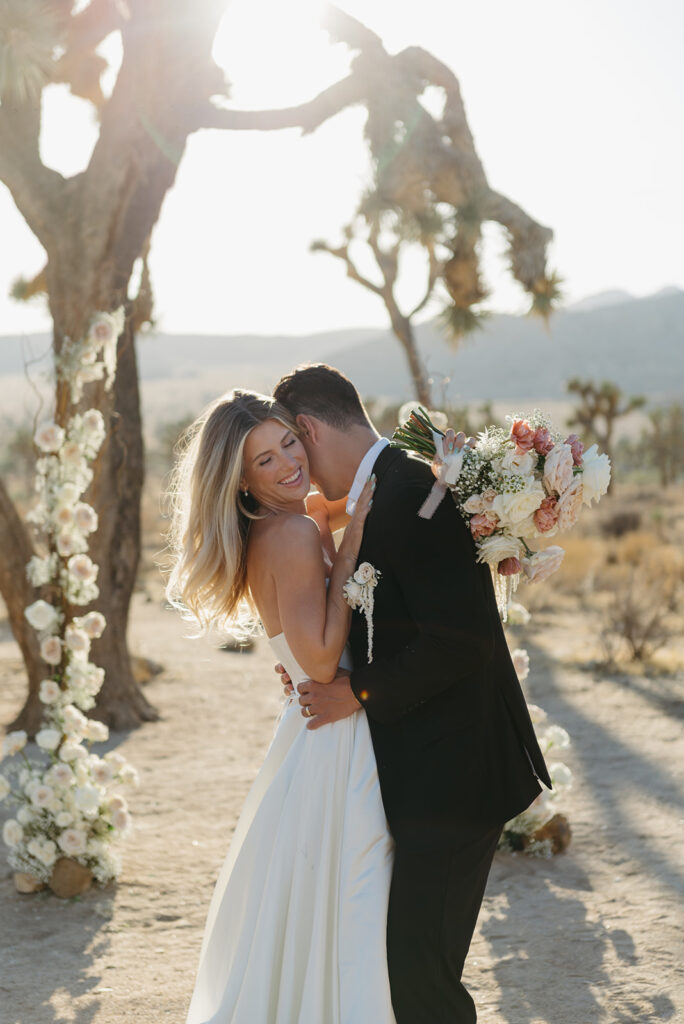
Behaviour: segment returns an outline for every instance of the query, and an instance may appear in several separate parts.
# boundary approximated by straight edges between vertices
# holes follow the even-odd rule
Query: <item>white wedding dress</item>
[[[386,957],[386,920],[393,851],[381,799],[374,754],[366,716],[362,712],[309,731],[296,694],[287,699],[262,766],[248,794],[209,906],[194,989],[186,1024],[396,1024],[391,1004]],[[295,685],[308,678],[295,660],[282,633],[269,641],[277,660],[283,663]]]

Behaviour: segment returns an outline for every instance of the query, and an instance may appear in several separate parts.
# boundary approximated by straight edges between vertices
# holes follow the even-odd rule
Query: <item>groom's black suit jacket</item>
[[[429,521],[416,515],[434,482],[430,467],[400,450],[387,447],[379,454],[374,467],[377,485],[372,508],[366,520],[359,562],[370,561],[382,574],[375,592],[373,662],[367,663],[367,628],[364,614],[353,613],[350,640],[354,663],[350,685],[368,715],[385,810],[392,835],[400,843],[426,849],[449,845],[466,825],[501,825],[527,807],[541,790],[540,779],[551,789],[551,782],[514,668],[497,608],[490,568],[476,561],[476,545],[449,493]]]

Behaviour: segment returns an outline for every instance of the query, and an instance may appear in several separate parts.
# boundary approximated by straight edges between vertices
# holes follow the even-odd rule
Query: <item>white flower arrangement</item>
[[[122,755],[110,751],[103,759],[91,751],[91,744],[108,740],[108,726],[83,714],[93,708],[104,679],[104,670],[89,661],[90,641],[102,635],[107,622],[99,610],[73,616],[72,606],[87,605],[100,594],[96,582],[98,567],[88,555],[89,537],[98,527],[97,512],[81,497],[94,476],[89,464],[96,456],[106,436],[105,420],[98,408],[71,415],[63,425],[49,420],[40,424],[33,437],[40,456],[36,463],[37,502],[26,519],[42,530],[49,551],[32,557],[26,567],[27,579],[36,587],[49,587],[53,600],[37,599],[25,609],[26,619],[39,635],[41,657],[54,671],[39,684],[39,697],[44,707],[43,723],[34,740],[46,761],[31,761],[26,755],[27,733],[20,730],[7,734],[2,741],[1,758],[21,757],[0,774],[0,799],[18,804],[15,816],[4,823],[3,834],[11,867],[48,882],[57,858],[66,855],[89,869],[101,885],[118,876],[122,867],[111,841],[130,832],[131,821],[124,797],[112,791],[116,785],[138,785],[138,774]],[[66,339],[56,365],[56,377],[69,383],[72,404],[80,400],[85,382],[104,378],[106,390],[112,387],[116,368],[116,344],[124,323],[123,307],[113,313],[96,313],[84,340],[75,343]]]
[[[343,590],[345,599],[352,609],[362,611],[366,617],[368,637],[368,663],[372,662],[373,628],[374,590],[378,583],[381,573],[368,562],[364,562],[358,567],[353,575],[346,580]]]
[[[572,786],[572,771],[563,761],[552,761],[548,766],[553,789],[542,790],[528,808],[506,823],[497,846],[516,852],[521,850],[532,855],[550,857],[554,851],[553,841],[548,837],[537,839],[534,834],[544,827],[557,812],[564,793]],[[549,724],[546,712],[537,705],[529,703],[527,707],[542,754],[546,757],[549,752],[568,748],[570,744],[570,737],[566,730],[557,725]],[[517,648],[510,653],[514,666],[521,683],[529,674],[529,654],[524,648]]]

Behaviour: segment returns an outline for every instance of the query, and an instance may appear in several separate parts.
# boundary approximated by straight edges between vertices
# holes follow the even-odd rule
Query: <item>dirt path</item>
[[[681,679],[601,678],[572,664],[585,641],[587,624],[576,617],[570,632],[568,615],[536,612],[529,627],[516,630],[515,643],[529,649],[532,669],[525,686],[529,700],[538,703],[571,734],[572,747],[563,752],[576,781],[564,804],[574,832],[569,852],[551,860],[497,853],[464,977],[478,1004],[480,1024],[616,1024],[684,1020],[682,911],[684,797],[681,776],[684,746],[675,697],[681,697]],[[124,849],[124,871],[118,887],[92,890],[76,901],[63,902],[50,895],[18,896],[3,856],[0,869],[0,1024],[147,1024],[185,1020],[209,897],[244,797],[269,742],[280,697],[266,644],[247,655],[230,654],[182,637],[185,627],[174,613],[136,593],[132,617],[133,650],[166,664],[166,670],[145,688],[163,715],[162,721],[130,734],[114,734],[107,747],[120,746],[140,771],[141,786],[130,798],[137,830]],[[5,623],[0,624],[0,722],[8,722],[21,704],[23,680],[17,649]]]

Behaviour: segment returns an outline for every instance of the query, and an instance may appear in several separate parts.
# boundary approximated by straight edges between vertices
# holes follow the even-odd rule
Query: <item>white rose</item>
[[[88,340],[95,344],[98,348],[116,341],[122,329],[120,318],[117,318],[116,314],[102,312],[98,312],[93,318],[90,325],[88,335]]]
[[[117,794],[110,797],[108,801],[108,806],[111,812],[121,809],[127,809],[127,803],[125,798]]]
[[[11,786],[9,782],[5,776],[0,774],[0,800],[3,800],[11,791]]]
[[[126,809],[119,808],[112,812],[112,823],[116,829],[123,831],[127,829],[131,821],[129,813]]]
[[[57,762],[50,767],[46,773],[45,777],[48,782],[62,786],[68,786],[74,781],[74,775],[72,769],[66,762]]]
[[[90,741],[95,742],[105,742],[109,737],[109,728],[103,723],[89,718],[86,723],[85,732],[85,738]]]
[[[82,424],[87,433],[99,436],[104,433],[105,429],[104,418],[99,409],[91,408],[84,413],[82,419]]]
[[[48,704],[55,703],[59,698],[62,692],[59,685],[55,680],[49,679],[45,679],[40,683],[39,692],[39,697],[42,702]]]
[[[73,816],[70,812],[66,811],[61,811],[55,816],[55,821],[56,825],[60,828],[64,828],[72,824],[73,820]]]
[[[572,782],[572,771],[562,762],[552,762],[549,766],[549,773],[554,787],[567,788],[571,786]]]
[[[87,751],[79,743],[69,740],[62,744],[59,750],[59,757],[65,762],[73,762],[87,757]]]
[[[371,581],[374,577],[375,571],[372,565],[368,562],[364,562],[356,570],[353,577],[357,583],[362,585]]]
[[[478,545],[477,562],[486,562],[496,567],[501,560],[510,557],[520,557],[522,547],[519,540],[506,534],[502,533],[492,535],[481,540]]]
[[[72,828],[68,828],[60,834],[57,841],[60,848],[69,856],[76,857],[82,855],[86,849],[86,834],[81,830]]]
[[[41,599],[36,601],[27,607],[24,612],[26,618],[33,628],[40,631],[48,629],[52,629],[58,620],[58,612],[56,608],[44,600]]]
[[[73,526],[75,520],[74,513],[70,505],[58,505],[54,514],[54,520],[56,524],[62,528],[70,527]]]
[[[57,501],[66,505],[73,505],[77,500],[80,495],[81,491],[73,482],[68,482],[61,485],[56,492]]]
[[[84,684],[88,693],[93,696],[97,695],[101,688],[104,681],[105,671],[101,666],[89,665],[87,677]]]
[[[532,476],[523,477],[524,485],[519,491],[506,491],[498,494],[491,503],[490,510],[497,514],[502,524],[512,526],[516,525],[538,509],[546,495],[543,487],[539,481]]]
[[[65,645],[75,654],[87,654],[90,647],[90,639],[87,633],[72,623],[65,628]]]
[[[528,623],[530,619],[530,613],[521,603],[515,602],[511,602],[508,609],[508,616],[507,621],[509,625],[524,625]]]
[[[69,571],[78,581],[89,582],[94,580],[98,572],[98,568],[86,554],[77,554],[69,558],[67,565]]]
[[[62,643],[59,637],[51,636],[43,640],[40,646],[40,653],[43,660],[47,663],[53,665],[58,665],[62,659]]]
[[[137,769],[128,763],[120,769],[119,776],[122,782],[135,787],[139,785],[139,775]]]
[[[54,791],[49,785],[43,784],[39,784],[31,791],[31,800],[34,806],[41,808],[45,808],[50,806],[54,799]]]
[[[2,747],[2,756],[12,756],[22,750],[26,744],[27,740],[27,733],[23,730],[17,730],[9,733],[3,738]]]
[[[531,556],[527,556],[521,559],[523,571],[530,582],[540,582],[546,579],[559,568],[566,550],[558,546],[551,546],[543,550],[536,552]]]
[[[96,813],[99,807],[101,793],[98,787],[90,785],[76,787],[74,794],[75,806],[86,815],[90,815]]]
[[[57,848],[55,843],[48,839],[43,839],[33,838],[27,845],[27,849],[29,854],[39,860],[48,867],[55,863],[57,852]]]
[[[525,453],[519,453],[512,449],[505,454],[501,460],[501,469],[507,471],[524,475],[528,475],[532,473],[536,467],[537,461],[537,453],[533,451],[529,451]]]
[[[82,445],[74,440],[69,440],[64,445],[60,453],[62,461],[66,464],[71,466],[72,468],[84,460],[83,449]]]
[[[547,718],[547,713],[542,708],[535,704],[527,704],[527,708],[532,722],[534,724],[539,724]]]
[[[361,598],[362,594],[362,588],[358,583],[353,580],[345,585],[345,592],[348,603],[353,607],[356,605]]]
[[[16,819],[23,825],[29,825],[33,821],[35,816],[28,807],[29,806],[24,805],[17,810]]]
[[[76,736],[80,737],[83,736],[87,728],[88,720],[84,714],[73,704],[69,704],[62,708],[61,713],[65,730],[72,737]]]
[[[112,766],[105,761],[97,759],[97,762],[92,764],[91,769],[93,779],[100,785],[105,786],[113,779],[114,773]]]
[[[56,749],[61,739],[61,735],[59,731],[53,728],[43,728],[35,736],[36,743],[43,749],[49,751]]]
[[[544,737],[547,749],[553,746],[564,748],[569,746],[570,742],[569,735],[566,730],[561,727],[556,725],[548,726]]]
[[[484,512],[486,507],[485,503],[481,494],[473,494],[462,505],[463,510],[469,514],[475,514]]]
[[[115,767],[117,771],[127,764],[127,760],[122,754],[117,751],[109,751],[104,755],[104,759]]]
[[[83,550],[84,542],[83,538],[75,531],[66,529],[61,529],[57,537],[56,544],[58,552],[61,556],[67,558],[74,555]]]
[[[24,834],[23,829],[17,820],[13,819],[8,819],[3,826],[3,840],[5,844],[11,847],[15,847],[21,843]]]
[[[91,505],[84,502],[79,502],[75,507],[74,512],[74,516],[77,526],[82,530],[88,533],[94,532],[98,526],[98,515]]]
[[[597,444],[593,444],[582,456],[583,503],[590,506],[592,500],[598,501],[601,496],[606,493],[611,478],[611,466],[609,457],[604,453],[598,454]]]
[[[52,421],[44,421],[37,429],[34,435],[34,442],[43,452],[56,452],[60,447],[64,439],[64,430]]]
[[[106,620],[103,614],[97,611],[89,612],[79,620],[79,625],[86,633],[91,638],[97,638],[101,636],[106,626]]]
[[[516,673],[520,681],[523,682],[527,677],[529,673],[529,656],[527,650],[518,648],[512,651],[511,656]]]

